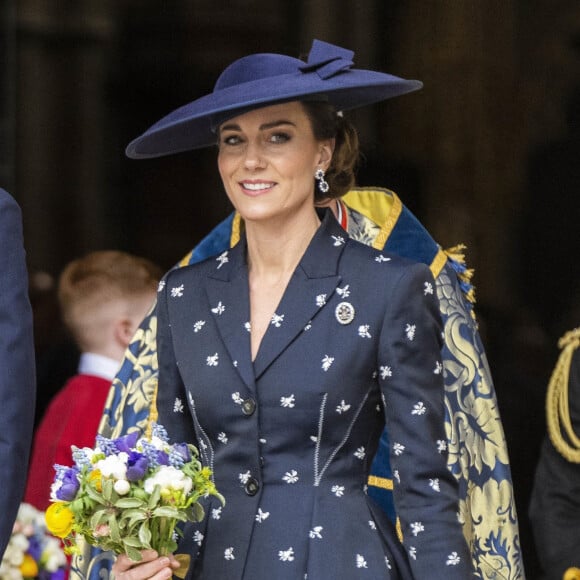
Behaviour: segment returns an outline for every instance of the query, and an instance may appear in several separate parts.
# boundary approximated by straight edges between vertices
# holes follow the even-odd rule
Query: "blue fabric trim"
[[[194,249],[189,260],[189,264],[194,264],[202,261],[208,258],[219,254],[229,249],[234,213],[232,213],[209,233],[206,237],[204,237]]]

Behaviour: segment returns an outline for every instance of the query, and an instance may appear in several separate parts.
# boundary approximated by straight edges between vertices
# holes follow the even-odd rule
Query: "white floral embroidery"
[[[219,255],[216,259],[219,263],[217,269],[220,269],[224,264],[229,262],[228,253],[228,251],[224,251],[223,253]]]
[[[454,566],[459,564],[461,560],[460,556],[456,552],[452,552],[451,554],[447,556],[446,566]]]
[[[343,298],[346,298],[350,296],[349,284],[348,286],[348,284],[343,288],[337,288],[336,293]]]
[[[262,523],[264,521],[270,516],[270,512],[264,512],[260,507],[255,517],[255,519],[258,523]]]
[[[322,368],[325,372],[329,370],[330,367],[334,361],[334,357],[330,357],[329,355],[325,355],[323,359],[322,360]]]
[[[373,520],[369,520],[368,522],[369,526],[372,530],[376,530],[377,529],[376,524]]]
[[[325,305],[326,304],[326,300],[327,294],[320,294],[316,296],[316,305],[319,307],[321,307]]]
[[[430,479],[429,482],[430,487],[435,491],[440,492],[440,485],[438,477],[433,479]]]
[[[240,473],[238,476],[239,480],[241,484],[246,484],[249,480],[251,476],[251,474],[249,470],[244,473]]]
[[[358,554],[356,556],[356,564],[357,568],[368,568],[367,562],[366,561],[362,555]]]
[[[305,331],[307,331],[311,329],[312,328],[312,324],[310,320],[304,328]]]
[[[408,552],[410,557],[414,560],[418,559],[417,558],[416,548],[412,546],[411,545]]]
[[[174,402],[173,411],[175,413],[183,413],[184,411],[184,406],[183,402],[180,398],[176,398]]]
[[[399,483],[401,482],[399,470],[394,470],[393,475],[394,477],[397,481]]]
[[[342,414],[342,413],[347,411],[350,409],[351,405],[346,403],[345,400],[342,400],[340,404],[336,407],[336,411],[338,414]]]
[[[212,518],[217,520],[221,519],[222,509],[223,509],[220,505],[220,507],[212,509]]]
[[[426,408],[423,402],[421,401],[420,401],[415,404],[411,413],[413,415],[424,415],[426,412]]]
[[[371,334],[369,332],[370,325],[360,325],[358,329],[358,333],[360,337],[365,338],[371,338]]]
[[[379,367],[381,377],[383,380],[389,377],[392,377],[392,370],[390,366],[384,365]]]
[[[309,533],[309,537],[313,539],[322,539],[322,534],[320,533],[324,530],[322,526],[315,526]]]
[[[166,284],[166,282],[165,280],[161,280],[158,285],[158,292],[161,292],[164,288]]]
[[[228,442],[228,438],[225,432],[220,432],[217,437],[218,441],[219,441],[224,444],[227,444]]]
[[[293,484],[297,482],[299,479],[297,471],[293,469],[293,470],[290,471],[285,473],[285,474],[282,478],[285,482],[289,484]]]
[[[201,320],[198,321],[193,324],[194,333],[198,333],[203,327],[206,323],[205,321]]]
[[[225,306],[221,303],[223,302],[219,301],[217,306],[211,309],[211,311],[215,314],[219,316],[220,315],[225,311]]]
[[[448,441],[439,439],[436,443],[437,445],[437,450],[440,454],[441,453],[447,450],[447,442]]]
[[[359,459],[359,460],[363,460],[364,459],[366,454],[365,449],[365,448],[361,446],[353,453],[355,457]]]
[[[420,522],[414,522],[410,524],[411,529],[411,533],[416,537],[419,533],[424,531],[424,525]]]
[[[193,535],[193,541],[199,546],[201,546],[204,538],[204,536],[198,529]]]
[[[409,341],[413,341],[415,336],[416,329],[416,325],[406,324],[405,331],[407,337]]]
[[[424,283],[424,294],[425,296],[428,294],[433,295],[434,291],[433,290],[433,284],[427,281],[425,282]]]
[[[183,295],[184,286],[182,283],[181,285],[177,287],[173,287],[171,290],[171,297],[182,297]]]
[[[207,366],[218,366],[219,362],[219,357],[218,353],[213,354],[215,355],[207,356],[206,361]]]
[[[311,441],[315,443],[318,441],[318,437],[316,436],[310,436]]]
[[[386,567],[390,570],[392,569],[390,561],[388,557],[386,555],[385,557],[385,561]]]
[[[341,497],[344,495],[345,487],[343,486],[335,485],[331,488],[331,492],[335,494],[336,497]]]
[[[202,439],[199,444],[202,450],[206,450],[208,446],[207,445]]]
[[[391,260],[391,258],[383,256],[382,254],[376,257],[375,256],[375,261],[379,263],[387,262]]]
[[[436,374],[441,374],[443,367],[441,363],[442,362],[437,361],[433,373]]]
[[[236,392],[232,394],[232,398],[235,403],[241,405],[243,402],[243,400],[239,392]]]
[[[234,549],[233,547],[229,547],[224,550],[224,558],[227,560],[234,560],[235,558],[234,553]]]
[[[262,444],[266,444],[267,442],[268,441],[264,438],[260,438],[259,441]]]
[[[244,323],[244,327],[247,332],[251,332],[251,323],[249,321]]]
[[[272,317],[271,322],[271,324],[275,326],[277,328],[281,327],[281,325],[284,320],[284,314],[280,315],[279,315],[275,313]]]
[[[333,245],[336,247],[343,245],[345,242],[345,240],[343,236],[335,236],[333,235],[331,236],[334,241]]]
[[[281,397],[280,399],[280,403],[282,407],[289,408],[294,408],[295,406],[295,398],[294,394],[289,395],[291,396],[285,397]]]
[[[292,547],[291,547],[287,550],[282,550],[278,553],[280,561],[293,561],[294,559],[294,551]]]
[[[236,369],[238,366],[238,362],[239,361],[235,360],[233,361],[232,362],[233,365]]]
[[[396,442],[393,445],[393,450],[394,454],[398,456],[402,455],[405,449],[405,446],[400,443]]]

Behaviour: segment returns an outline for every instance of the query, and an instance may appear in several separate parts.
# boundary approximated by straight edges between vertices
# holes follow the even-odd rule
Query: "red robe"
[[[71,378],[52,400],[35,434],[32,455],[24,501],[43,511],[49,506],[50,489],[55,473],[52,465],[57,464],[69,466],[73,464],[71,449],[71,444],[80,447],[94,447],[95,439],[111,382],[103,378],[86,374],[80,374]]]

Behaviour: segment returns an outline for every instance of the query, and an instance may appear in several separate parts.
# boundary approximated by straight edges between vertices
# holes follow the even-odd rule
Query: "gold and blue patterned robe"
[[[444,329],[444,343],[442,354],[446,393],[446,427],[449,456],[448,466],[460,484],[460,518],[472,555],[476,577],[482,579],[521,580],[525,578],[519,542],[518,524],[507,450],[493,384],[473,311],[473,289],[469,281],[471,273],[465,266],[461,255],[442,251],[422,225],[393,192],[382,189],[361,188],[350,191],[341,201],[341,222],[352,238],[360,242],[427,264],[434,275]],[[99,431],[105,437],[118,437],[134,430],[144,431],[155,409],[154,400],[157,371],[156,342],[156,316],[154,308],[141,325],[127,351],[120,370],[112,385]],[[368,492],[396,523],[392,495],[392,476],[388,455],[389,442],[385,432],[371,470]],[[222,252],[239,241],[241,223],[238,215],[231,215],[213,230],[178,266],[194,263]],[[96,580],[107,576],[111,561],[110,554],[85,546],[73,563],[72,574]]]

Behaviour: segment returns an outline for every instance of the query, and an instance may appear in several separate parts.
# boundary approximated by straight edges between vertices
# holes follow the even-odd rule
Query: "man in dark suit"
[[[32,313],[29,300],[20,208],[8,193],[0,188],[0,472],[3,476],[0,497],[0,558],[4,553],[24,490],[32,435],[36,391],[32,321]]]

